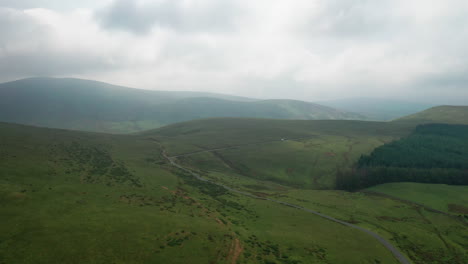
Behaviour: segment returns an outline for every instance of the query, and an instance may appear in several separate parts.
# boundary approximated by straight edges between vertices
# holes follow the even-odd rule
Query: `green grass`
[[[301,205],[359,225],[379,233],[399,248],[416,263],[466,263],[466,224],[454,218],[428,212],[400,201],[359,193],[309,190],[293,187],[301,184],[308,188],[323,188],[332,184],[334,170],[350,165],[362,153],[367,153],[375,146],[410,133],[412,126],[405,124],[345,121],[284,121],[253,119],[212,119],[175,125],[136,135],[113,135],[38,128],[0,123],[0,213],[2,220],[0,227],[0,263],[188,263],[234,263],[313,263],[397,263],[390,252],[365,233],[334,223],[305,212],[266,201],[236,195],[212,184],[202,182],[169,165],[162,156],[157,140],[172,154],[209,148],[264,141],[261,145],[244,146],[215,153],[207,152],[181,158],[181,162],[201,172],[204,176],[237,188]],[[324,173],[317,186],[309,176]],[[267,141],[307,136],[301,140]],[[298,171],[288,170],[292,166]]]
[[[386,238],[401,249],[414,263],[466,263],[468,256],[466,249],[468,232],[466,228],[466,222],[443,215],[430,212],[422,208],[383,197],[359,193],[351,193],[342,191],[292,190],[270,193],[271,197],[292,203],[299,204],[303,206],[361,226],[376,232]],[[440,194],[441,198],[445,196],[444,192]]]
[[[422,124],[427,123],[437,123],[460,124],[468,124],[468,106],[437,106],[415,114],[395,120],[397,122],[409,122]]]
[[[36,128],[16,125],[0,124],[0,213],[2,220],[0,227],[0,263],[188,263],[231,263],[235,259],[240,263],[363,263],[397,263],[392,255],[371,237],[363,233],[297,210],[268,202],[234,195],[213,185],[200,182],[165,163],[158,145],[142,136],[121,136]]]
[[[173,125],[142,134],[155,138],[161,142],[171,155],[175,155],[195,151],[241,145],[231,149],[220,150],[212,154],[202,153],[184,158],[185,164],[216,171],[220,162],[237,173],[260,180],[266,180],[300,188],[331,189],[335,186],[336,173],[349,168],[364,154],[369,154],[372,150],[381,145],[406,135],[413,129],[411,125],[379,122],[347,121],[296,121],[257,119],[207,119]],[[261,144],[252,144],[257,142]]]
[[[444,212],[455,214],[464,214],[468,215],[468,186],[456,186],[441,184],[406,183],[388,183],[369,188],[369,190],[394,196],[403,199],[413,201]],[[462,209],[464,206],[465,210]]]

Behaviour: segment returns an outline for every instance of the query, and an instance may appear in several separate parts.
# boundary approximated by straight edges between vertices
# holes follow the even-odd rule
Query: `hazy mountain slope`
[[[246,98],[206,93],[154,91],[127,88],[94,81],[71,79],[31,78],[8,83],[0,84],[0,121],[32,125],[90,131],[109,132],[134,132],[159,127],[163,125],[200,118],[219,117],[246,117],[296,119],[360,119],[362,116],[306,102],[287,100],[275,100],[257,101]]]
[[[396,120],[394,121],[401,122],[412,122],[421,124],[426,123],[436,123],[459,124],[468,124],[468,106],[437,106],[421,112],[408,116]]]
[[[351,99],[346,99],[327,101],[322,101],[317,103],[346,111],[350,111],[362,114],[368,117],[369,119],[379,121],[386,121],[412,114],[434,106],[435,105],[396,100],[375,98],[349,98]]]

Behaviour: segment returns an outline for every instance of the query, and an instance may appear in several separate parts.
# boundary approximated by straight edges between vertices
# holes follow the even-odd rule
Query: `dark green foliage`
[[[183,179],[185,183],[191,186],[196,187],[200,190],[201,193],[208,195],[214,198],[225,194],[229,192],[224,188],[218,185],[209,182],[203,181],[196,179],[191,175],[187,173],[183,172],[175,172],[173,173],[177,175]]]
[[[359,159],[356,169],[345,172],[341,172],[337,174],[337,187],[341,189],[348,189],[352,190],[388,182],[409,182],[432,183],[441,183],[457,185],[468,185],[468,126],[462,125],[431,124],[418,126],[412,134],[408,137],[385,145],[376,149],[369,155],[363,156]]]
[[[70,145],[62,144],[57,145],[50,151],[57,154],[60,153],[64,154],[58,156],[62,158],[69,157],[65,159],[68,164],[70,174],[73,171],[82,174],[85,182],[93,183],[100,182],[110,186],[119,183],[125,183],[137,187],[142,187],[142,186],[138,178],[129,171],[123,162],[114,161],[108,151],[104,147],[90,146],[82,145],[76,142],[72,142]]]

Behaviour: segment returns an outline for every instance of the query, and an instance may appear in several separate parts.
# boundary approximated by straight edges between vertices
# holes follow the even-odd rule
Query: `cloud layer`
[[[400,98],[438,103],[468,103],[468,34],[468,2],[461,0],[384,0],[380,1],[364,0],[349,1],[331,0],[256,1],[238,0],[112,0],[99,2],[85,1],[80,6],[53,0],[29,1],[0,1],[0,82],[31,76],[70,76],[94,79],[141,88],[167,90],[199,90],[268,98],[291,98],[309,100],[369,96]]]

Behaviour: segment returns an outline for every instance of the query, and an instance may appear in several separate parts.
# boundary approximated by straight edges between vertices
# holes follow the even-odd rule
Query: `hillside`
[[[296,209],[256,199],[251,199],[231,193],[215,185],[199,181],[170,166],[162,157],[160,147],[145,137],[98,134],[38,128],[0,123],[0,198],[2,221],[0,228],[0,262],[5,263],[61,263],[64,259],[68,263],[186,263],[189,258],[191,263],[311,263],[324,259],[334,263],[358,263],[363,259],[376,259],[385,263],[397,263],[391,254],[368,235]],[[336,237],[348,243],[336,243]],[[310,234],[314,234],[314,240],[310,240]]]
[[[434,106],[434,105],[400,100],[376,98],[351,98],[347,99],[327,101],[321,101],[317,103],[338,109],[359,113],[369,118],[369,120],[382,121],[389,121],[398,118],[416,113]]]
[[[420,124],[431,123],[436,123],[459,124],[468,124],[468,106],[437,106],[415,114],[411,115],[396,120],[394,121],[401,122],[411,122]]]
[[[0,84],[0,121],[39,126],[87,131],[118,133],[135,132],[160,127],[164,125],[201,118],[220,117],[245,117],[291,119],[363,119],[361,115],[341,111],[311,103],[288,100],[271,100],[259,101],[247,98],[206,93],[154,91],[135,89],[93,81],[74,79],[33,78]]]
[[[380,145],[405,136],[415,127],[411,124],[403,123],[332,120],[272,120],[264,119],[216,118],[217,119],[198,120],[171,125],[152,131],[143,132],[143,135],[150,136],[162,142],[169,154],[176,156],[186,153],[201,152],[196,155],[181,157],[185,164],[207,171],[224,172],[229,171],[248,177],[245,179],[266,180],[280,184],[302,188],[317,189],[334,189],[336,174],[340,171],[352,167],[362,154],[367,154]],[[202,152],[214,148],[216,152]]]
[[[0,229],[0,263],[92,263],[187,263],[188,258],[193,263],[363,263],[398,263],[391,253],[373,238],[364,232],[341,225],[302,210],[229,191],[211,183],[201,181],[173,166],[161,155],[163,148],[153,140],[159,136],[152,131],[139,135],[114,135],[32,127],[0,123],[0,214],[2,218]],[[299,204],[376,232],[396,246],[415,263],[464,263],[466,259],[461,244],[466,243],[466,230],[459,220],[429,212],[421,212],[419,208],[394,200],[362,194],[352,194],[336,191],[301,190],[274,184],[268,181],[256,180],[249,188],[265,188],[254,194],[279,199],[290,204]],[[380,124],[344,121],[259,121],[254,119],[223,126],[229,129],[243,122],[266,134],[256,134],[254,140],[274,136],[276,127],[284,126],[283,135],[290,129],[292,136],[316,127],[313,133],[339,131],[346,127],[351,128],[351,137],[374,134],[393,137],[405,131],[398,129],[385,132]],[[244,182],[244,176],[227,171],[218,170],[218,177],[233,177]],[[202,122],[213,127],[219,125],[219,120],[190,121],[183,126]],[[223,130],[229,136],[224,144],[232,141],[235,131]],[[220,134],[211,141],[223,140]],[[273,124],[261,131],[268,122]],[[220,166],[213,163],[212,171]],[[207,172],[202,177],[211,177]]]
[[[382,146],[377,148],[369,155],[365,155],[361,156],[354,169],[337,177],[337,184],[339,188],[354,190],[390,182],[409,182],[432,183],[441,183],[455,185],[468,185],[468,161],[466,157],[468,156],[468,125],[433,124],[428,124],[424,125],[419,125],[409,136]]]

